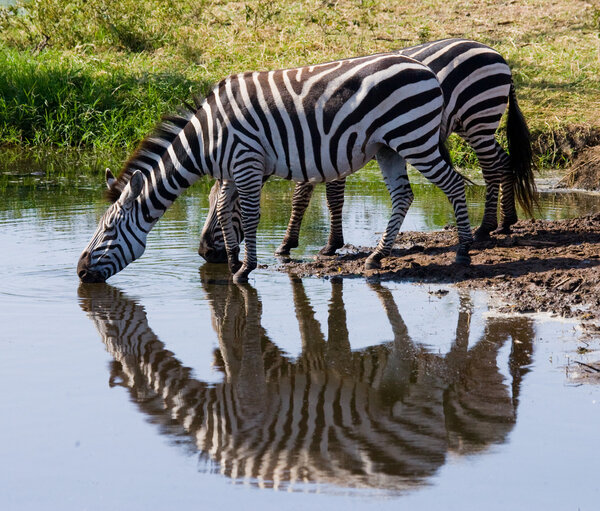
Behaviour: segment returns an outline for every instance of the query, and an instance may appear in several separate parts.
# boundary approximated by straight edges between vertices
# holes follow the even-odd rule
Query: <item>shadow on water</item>
[[[125,386],[141,412],[160,424],[162,433],[185,438],[200,451],[200,457],[229,478],[257,486],[309,490],[317,483],[335,487],[383,489],[400,492],[424,486],[445,463],[449,454],[466,455],[480,452],[495,444],[503,444],[516,423],[522,377],[529,371],[534,333],[532,320],[524,317],[488,317],[480,340],[468,346],[473,305],[468,294],[462,293],[452,347],[445,355],[428,350],[424,345],[414,342],[389,289],[379,284],[369,284],[369,291],[376,294],[393,330],[393,341],[353,351],[350,345],[342,280],[332,280],[326,332],[322,331],[301,279],[291,277],[293,305],[302,343],[301,355],[291,359],[261,325],[262,301],[252,285],[234,285],[212,265],[201,268],[201,282],[210,304],[213,326],[218,339],[213,362],[224,378],[216,384],[199,380],[151,330],[144,307],[109,284],[79,286],[80,305],[94,323],[113,360],[110,365],[110,386]],[[498,366],[499,351],[510,342],[508,386]]]

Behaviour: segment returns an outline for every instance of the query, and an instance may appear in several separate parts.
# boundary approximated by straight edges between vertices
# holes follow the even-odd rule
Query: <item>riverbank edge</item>
[[[303,277],[336,278],[362,278],[386,281],[405,281],[423,284],[437,284],[484,290],[490,293],[493,310],[503,313],[545,313],[579,322],[586,337],[600,341],[600,213],[567,220],[552,221],[531,219],[519,221],[508,235],[497,234],[487,241],[475,243],[471,252],[472,264],[468,267],[454,264],[457,230],[449,227],[441,231],[425,232],[401,232],[390,257],[384,259],[380,270],[364,270],[364,262],[372,248],[346,245],[337,256],[327,257],[318,256],[312,261],[285,261],[276,269]]]

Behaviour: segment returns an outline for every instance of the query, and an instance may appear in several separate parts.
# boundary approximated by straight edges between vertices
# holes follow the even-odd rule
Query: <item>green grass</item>
[[[575,0],[522,0],[518,2],[427,0],[343,0],[249,1],[203,0],[188,2],[181,0],[86,0],[32,0],[21,6],[0,9],[0,145],[91,147],[104,150],[134,147],[166,111],[171,111],[224,76],[236,72],[288,67],[401,48],[428,40],[457,36],[471,38],[490,44],[506,57],[513,70],[520,104],[534,133],[547,133],[571,125],[600,126],[600,8]],[[474,156],[459,139],[451,139],[451,151],[459,167],[475,164]],[[541,163],[557,160],[548,154],[541,156]]]
[[[133,59],[89,59],[50,49],[35,57],[21,51],[0,46],[0,138],[5,144],[41,146],[94,147],[101,150],[129,147],[148,132],[164,112],[180,107],[183,100],[202,91],[202,81],[193,82],[180,73],[139,71]]]

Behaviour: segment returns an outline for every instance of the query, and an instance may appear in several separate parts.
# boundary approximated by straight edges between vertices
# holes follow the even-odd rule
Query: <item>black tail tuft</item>
[[[519,107],[515,93],[514,85],[511,83],[508,106],[507,129],[508,148],[510,160],[510,164],[514,177],[514,189],[516,198],[519,203],[528,216],[534,216],[534,210],[538,207],[537,194],[533,171],[533,162],[530,133],[523,115]]]

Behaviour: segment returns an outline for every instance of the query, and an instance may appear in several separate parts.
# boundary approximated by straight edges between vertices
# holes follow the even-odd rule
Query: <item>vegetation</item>
[[[514,72],[520,103],[534,132],[546,133],[572,125],[597,126],[600,103],[600,8],[579,0],[464,1],[440,0],[344,0],[248,1],[206,0],[123,0],[117,3],[106,0],[30,0],[0,9],[0,144],[7,146],[59,146],[130,151],[165,112],[172,111],[195,95],[205,93],[212,83],[229,74],[241,71],[286,67],[394,49],[444,37],[458,36],[476,39],[495,47],[507,58]],[[460,167],[474,163],[473,155],[457,140],[451,140],[451,149]],[[542,154],[542,163],[556,160]]]

